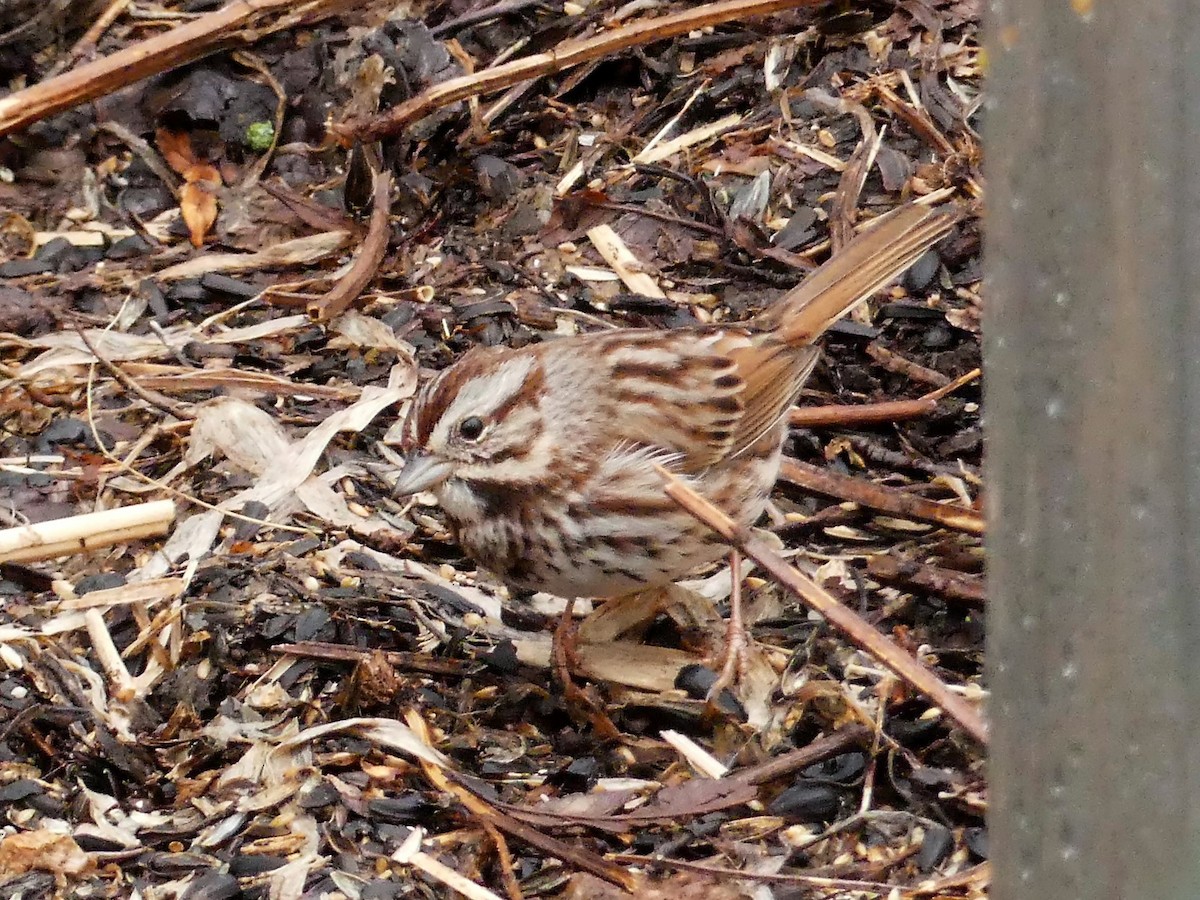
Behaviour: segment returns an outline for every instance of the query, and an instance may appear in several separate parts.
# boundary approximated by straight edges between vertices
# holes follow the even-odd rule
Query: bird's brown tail
[[[855,306],[898,277],[934,244],[948,233],[960,216],[957,208],[947,205],[935,208],[909,204],[875,220],[871,227],[858,235],[838,253],[760,315],[758,325],[764,329],[774,331],[789,345],[812,343],[831,325]]]

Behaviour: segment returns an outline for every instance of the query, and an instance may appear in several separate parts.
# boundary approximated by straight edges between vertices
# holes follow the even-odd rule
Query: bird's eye
[[[458,428],[459,434],[464,440],[471,441],[477,441],[482,435],[485,429],[485,423],[479,416],[471,416],[462,420],[459,424]]]

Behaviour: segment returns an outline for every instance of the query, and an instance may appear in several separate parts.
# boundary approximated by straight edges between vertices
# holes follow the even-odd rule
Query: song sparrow
[[[394,490],[400,495],[432,489],[467,555],[509,584],[568,597],[615,597],[668,583],[728,552],[718,538],[664,495],[656,463],[682,476],[697,490],[741,523],[752,524],[762,513],[778,474],[787,413],[820,354],[812,344],[838,317],[901,274],[952,226],[958,215],[951,209],[909,205],[881,218],[785,296],[748,323],[672,330],[628,329],[556,339],[518,349],[473,349],[427,384],[412,405],[402,435],[407,461]]]

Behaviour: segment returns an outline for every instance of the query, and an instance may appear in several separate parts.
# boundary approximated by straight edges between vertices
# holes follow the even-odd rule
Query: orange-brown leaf
[[[166,162],[175,172],[182,174],[191,166],[197,162],[191,143],[190,135],[186,132],[173,132],[163,128],[158,128],[155,134],[156,143]]]
[[[196,247],[202,246],[207,232],[215,221],[217,214],[217,202],[214,185],[210,182],[202,180],[184,184],[180,190],[180,208],[182,217],[188,228],[191,242]]]
[[[207,183],[208,189],[215,193],[216,188],[224,183],[220,172],[212,165],[205,163],[193,163],[180,172],[185,182],[198,184]]]

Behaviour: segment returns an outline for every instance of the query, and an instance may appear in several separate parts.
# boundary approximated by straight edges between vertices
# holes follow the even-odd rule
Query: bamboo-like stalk
[[[175,505],[170,499],[48,521],[0,531],[0,562],[29,562],[54,558],[164,534],[175,517]]]

